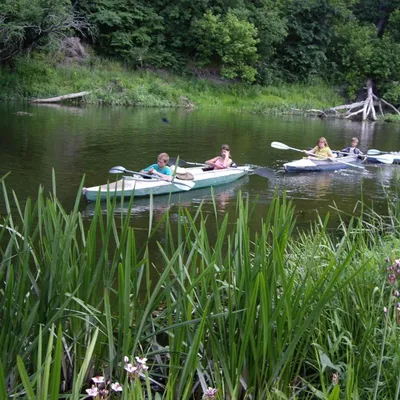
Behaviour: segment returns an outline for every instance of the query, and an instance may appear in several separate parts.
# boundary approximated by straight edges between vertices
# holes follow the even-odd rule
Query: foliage
[[[28,99],[34,97],[50,97],[85,90],[91,91],[90,95],[85,98],[85,102],[92,104],[100,104],[157,107],[190,107],[192,103],[199,108],[227,108],[231,110],[271,113],[283,112],[290,113],[292,107],[306,109],[311,107],[328,108],[343,101],[336,91],[320,82],[312,86],[302,85],[251,86],[239,82],[230,84],[213,83],[205,79],[181,78],[162,72],[138,71],[126,70],[120,63],[94,58],[84,64],[65,67],[55,66],[53,62],[36,57],[28,59],[24,57],[16,58],[12,74],[5,68],[0,68],[0,79],[2,83],[1,99]]]
[[[10,59],[23,50],[30,51],[35,48],[41,48],[50,42],[73,30],[78,31],[89,28],[85,19],[75,12],[69,0],[5,0],[0,3],[0,61]]]
[[[278,48],[278,56],[279,64],[288,72],[290,80],[299,80],[306,81],[311,78],[328,75],[327,50],[334,37],[335,27],[343,21],[347,16],[349,12],[344,1],[336,0],[327,1],[323,0],[286,0],[282,3],[285,5],[285,16],[287,20],[287,29],[288,33],[284,41]]]
[[[395,42],[390,35],[385,35],[379,39],[376,35],[375,28],[371,25],[361,25],[354,23],[350,23],[341,27],[337,34],[337,40],[335,45],[336,65],[339,74],[341,74],[341,78],[347,82],[349,86],[349,92],[353,94],[362,87],[366,77],[373,77],[375,81],[379,83],[382,90],[388,82],[393,80],[395,81],[400,79],[399,72],[400,65],[399,61],[400,53],[400,44]],[[385,90],[381,95],[385,96]]]
[[[87,14],[92,24],[97,27],[98,33],[96,41],[96,47],[101,55],[116,56],[133,66],[137,66],[142,67],[148,65],[173,67],[173,63],[174,57],[164,50],[165,43],[164,34],[165,28],[163,24],[162,17],[158,15],[154,8],[149,6],[147,2],[141,2],[130,0],[100,0],[95,2],[89,1],[84,1],[80,2],[80,9]]]
[[[208,64],[214,61],[222,65],[222,75],[230,79],[239,77],[246,81],[251,82],[255,80],[256,70],[254,67],[257,60],[257,31],[254,25],[243,20],[239,20],[237,16],[230,12],[224,17],[207,12],[194,26],[192,34],[198,43],[197,50],[198,63],[201,65]]]
[[[236,224],[228,224],[228,215],[216,218],[216,237],[212,241],[207,234],[208,219],[200,207],[194,215],[181,208],[169,211],[155,224],[152,219],[154,209],[150,206],[149,239],[142,246],[136,242],[131,222],[132,199],[126,203],[108,198],[104,206],[97,202],[91,219],[85,222],[79,210],[80,194],[72,210],[66,211],[57,199],[54,175],[52,195],[47,198],[40,188],[37,201],[27,200],[23,206],[14,195],[13,205],[3,182],[7,215],[0,225],[1,280],[0,315],[0,394],[7,390],[10,397],[25,392],[29,398],[59,398],[63,391],[70,399],[79,399],[101,375],[112,382],[117,379],[125,387],[120,399],[149,398],[186,399],[216,394],[217,398],[273,398],[279,393],[280,397],[357,398],[397,398],[400,390],[398,372],[399,346],[398,281],[400,274],[398,255],[399,206],[389,202],[387,218],[360,204],[352,216],[342,215],[341,230],[332,235],[327,232],[328,216],[316,222],[308,232],[296,232],[293,205],[284,197],[275,197],[256,233],[252,234],[247,226],[252,214],[252,205],[238,194]],[[145,355],[149,369],[140,376],[128,361]],[[154,232],[165,231],[163,244],[158,243],[158,252],[149,252]],[[180,219],[175,233],[171,228],[171,217]],[[60,391],[60,377],[65,384]],[[151,264],[159,262],[157,271]],[[60,326],[55,337],[55,325]],[[141,366],[146,360],[139,358]]]

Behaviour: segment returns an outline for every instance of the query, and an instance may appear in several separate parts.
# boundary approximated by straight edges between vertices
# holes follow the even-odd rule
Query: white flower
[[[124,357],[124,362],[127,363],[129,363],[129,357],[127,356]]]
[[[86,393],[87,392],[89,396],[94,397],[96,397],[98,394],[98,390],[97,386],[95,386],[93,385],[90,389],[86,389]]]
[[[135,367],[130,363],[128,363],[125,367],[124,369],[129,373],[131,374],[135,372],[136,370],[137,372],[137,367]]]
[[[137,362],[138,363],[144,365],[146,364],[147,358],[135,357],[135,358]]]
[[[105,382],[105,378],[102,376],[96,376],[92,378],[92,381],[96,384],[100,384]]]
[[[122,384],[121,386],[118,382],[116,382],[112,384],[111,385],[112,390],[118,392],[122,392],[123,390]]]

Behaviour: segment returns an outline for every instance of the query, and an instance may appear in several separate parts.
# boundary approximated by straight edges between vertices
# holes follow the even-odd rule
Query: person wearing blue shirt
[[[153,164],[145,168],[140,171],[142,173],[146,173],[146,174],[159,176],[161,178],[166,180],[171,181],[173,177],[172,171],[171,170],[167,165],[169,161],[169,155],[166,153],[162,153],[158,155],[158,159],[156,164]]]
[[[358,144],[358,139],[355,137],[354,136],[351,140],[351,146],[349,146],[341,150],[342,153],[345,153],[344,156],[351,155],[362,155],[363,153],[357,148]],[[346,154],[347,153],[349,154]]]

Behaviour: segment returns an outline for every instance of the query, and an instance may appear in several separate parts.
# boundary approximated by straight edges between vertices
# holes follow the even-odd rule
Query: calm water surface
[[[332,149],[340,149],[349,144],[351,137],[356,136],[360,139],[360,149],[366,151],[369,147],[384,150],[400,150],[400,126],[395,124],[361,123],[339,120],[325,120],[296,117],[278,117],[233,113],[218,110],[195,111],[156,109],[46,106],[11,103],[0,105],[0,176],[12,171],[6,180],[7,188],[14,190],[21,201],[29,196],[35,198],[40,184],[51,191],[51,169],[55,169],[57,181],[57,196],[68,210],[73,206],[81,179],[85,174],[85,186],[94,186],[116,178],[107,172],[112,166],[120,165],[135,171],[156,161],[158,153],[166,151],[171,156],[199,163],[218,154],[222,143],[231,145],[233,159],[238,164],[247,163],[270,167],[282,172],[272,181],[253,175],[238,181],[232,185],[215,188],[218,213],[234,212],[238,190],[252,201],[259,198],[252,221],[256,227],[265,214],[275,190],[286,191],[295,204],[299,221],[305,224],[330,211],[333,204],[350,214],[362,194],[368,202],[383,210],[385,194],[393,189],[397,166],[368,166],[364,171],[351,169],[329,173],[283,174],[282,163],[303,157],[300,153],[273,149],[269,145],[274,140],[302,149],[314,146],[318,137],[325,135]],[[164,196],[155,198],[156,216],[164,213],[169,204],[181,203],[194,212],[203,200],[206,212],[213,212],[209,188],[168,197]],[[136,200],[131,225],[144,232],[148,225],[149,199]],[[93,205],[81,201],[81,211],[89,220],[93,212]],[[0,198],[0,216],[5,212],[4,199]],[[15,114],[19,111],[30,112],[32,116]],[[165,117],[170,123],[162,122]]]

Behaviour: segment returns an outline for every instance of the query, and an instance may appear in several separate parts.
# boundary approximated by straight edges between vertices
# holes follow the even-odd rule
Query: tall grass
[[[334,89],[322,83],[310,85],[294,85],[284,84],[274,87],[252,86],[239,83],[217,83],[209,80],[191,77],[182,77],[174,76],[164,71],[155,72],[128,70],[119,63],[93,57],[84,64],[64,66],[56,64],[54,60],[44,56],[36,56],[36,58],[20,57],[10,71],[6,67],[0,68],[0,79],[2,83],[0,99],[15,99],[19,100],[50,97],[87,90],[92,93],[84,99],[87,103],[132,106],[161,107],[175,107],[224,108],[232,110],[261,113],[291,113],[294,109],[327,108],[344,102]]]
[[[297,232],[293,205],[284,197],[275,197],[267,213],[262,217],[257,233],[251,234],[248,223],[253,211],[250,202],[238,195],[235,225],[228,224],[228,215],[220,217],[215,213],[217,232],[214,240],[208,236],[208,219],[200,207],[194,215],[182,208],[177,211],[179,224],[174,230],[168,212],[156,223],[151,222],[146,243],[138,245],[130,217],[132,198],[125,214],[116,216],[119,200],[107,198],[105,216],[98,201],[92,218],[86,226],[79,211],[80,194],[72,211],[67,212],[57,199],[55,177],[52,195],[46,196],[40,188],[35,204],[28,200],[23,204],[2,185],[8,213],[0,228],[1,257],[0,272],[0,397],[37,399],[58,398],[80,399],[92,385],[91,378],[100,375],[123,384],[124,392],[112,395],[124,399],[200,399],[210,386],[217,389],[215,399],[398,398],[400,389],[398,374],[399,346],[399,314],[396,295],[397,279],[389,285],[387,268],[392,265],[399,252],[398,214],[394,205],[390,207],[390,218],[383,218],[363,206],[357,219],[344,216],[336,236],[327,233],[328,216],[316,222],[308,232]],[[124,357],[146,356],[149,370],[140,374],[126,373]],[[158,244],[158,254],[151,253],[149,244],[159,229],[165,229],[165,242]],[[19,212],[12,216],[11,201]]]

